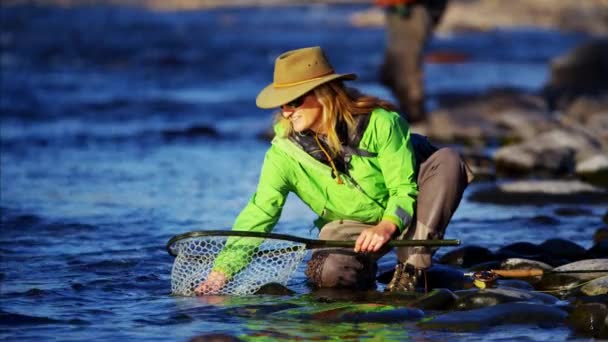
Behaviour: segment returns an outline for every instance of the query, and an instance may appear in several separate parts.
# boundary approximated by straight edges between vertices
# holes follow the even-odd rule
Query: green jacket
[[[415,202],[418,190],[415,175],[415,160],[410,137],[409,125],[397,113],[378,108],[372,112],[368,124],[357,148],[370,152],[367,156],[353,155],[350,161],[348,174],[340,174],[344,184],[338,184],[332,176],[331,167],[317,160],[303,150],[294,142],[284,137],[278,132],[266,154],[256,191],[233,225],[234,230],[270,232],[278,221],[288,193],[293,192],[320,217],[314,223],[319,228],[333,220],[345,219],[374,224],[384,219],[394,222],[401,232],[408,225],[413,215]],[[242,255],[235,260],[234,248],[229,252],[221,252],[216,261],[215,268],[232,275],[246,264],[248,259]],[[227,247],[234,247],[238,244],[246,244],[246,239],[238,238],[228,242]]]

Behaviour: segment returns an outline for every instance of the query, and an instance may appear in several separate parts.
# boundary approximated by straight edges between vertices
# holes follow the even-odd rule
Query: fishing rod
[[[510,270],[498,269],[492,269],[487,271],[469,272],[465,272],[463,276],[472,278],[475,286],[483,289],[492,286],[498,277],[511,278],[517,278],[540,277],[550,274],[560,274],[595,273],[606,273],[608,276],[608,270],[567,270],[559,271],[539,269],[533,269]]]
[[[207,231],[194,231],[174,236],[168,242],[166,246],[168,253],[174,256],[178,256],[174,249],[175,243],[183,240],[190,239],[210,237],[244,237],[270,239],[287,241],[304,245],[306,249],[341,247],[344,248],[350,248],[354,247],[356,241],[352,240],[321,240],[304,238],[285,234],[246,231],[226,230],[211,230]],[[409,247],[418,246],[431,247],[456,246],[460,246],[460,240],[454,239],[439,239],[437,240],[390,240],[385,244],[391,247]]]

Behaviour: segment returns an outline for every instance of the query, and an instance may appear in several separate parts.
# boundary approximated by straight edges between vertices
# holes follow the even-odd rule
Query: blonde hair
[[[336,130],[336,125],[340,119],[347,124],[348,132],[355,130],[355,115],[368,114],[373,110],[377,108],[381,108],[392,111],[396,110],[395,106],[389,102],[376,97],[363,94],[353,88],[346,88],[341,80],[336,80],[320,85],[313,90],[317,99],[323,108],[321,116],[322,124],[327,129],[327,141],[330,152],[333,158],[340,152],[341,146],[340,139]],[[280,111],[277,115],[276,121],[283,127],[284,136],[289,136],[295,133],[289,120],[283,117]]]

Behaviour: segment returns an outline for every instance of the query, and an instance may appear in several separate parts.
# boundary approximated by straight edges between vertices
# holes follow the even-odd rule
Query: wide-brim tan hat
[[[316,46],[289,51],[282,54],[278,57],[275,62],[273,83],[264,88],[258,95],[256,99],[256,105],[261,108],[265,109],[278,107],[296,99],[320,85],[337,79],[354,80],[357,76],[354,74],[340,74],[336,73],[320,47]]]

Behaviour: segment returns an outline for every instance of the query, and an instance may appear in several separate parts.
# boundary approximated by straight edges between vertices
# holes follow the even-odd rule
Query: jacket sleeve
[[[236,219],[232,230],[245,231],[270,232],[277,223],[289,192],[289,188],[284,167],[281,164],[281,155],[276,151],[274,146],[270,148],[265,157],[256,191]],[[242,237],[232,237],[227,240],[226,245],[218,255],[214,264],[214,269],[231,277],[247,265],[263,239]]]
[[[415,160],[413,148],[410,139],[409,125],[395,113],[385,111],[375,122],[374,127],[380,168],[389,194],[388,202],[383,217],[395,223],[400,231],[409,225],[413,217],[416,199],[418,192],[415,173]]]

